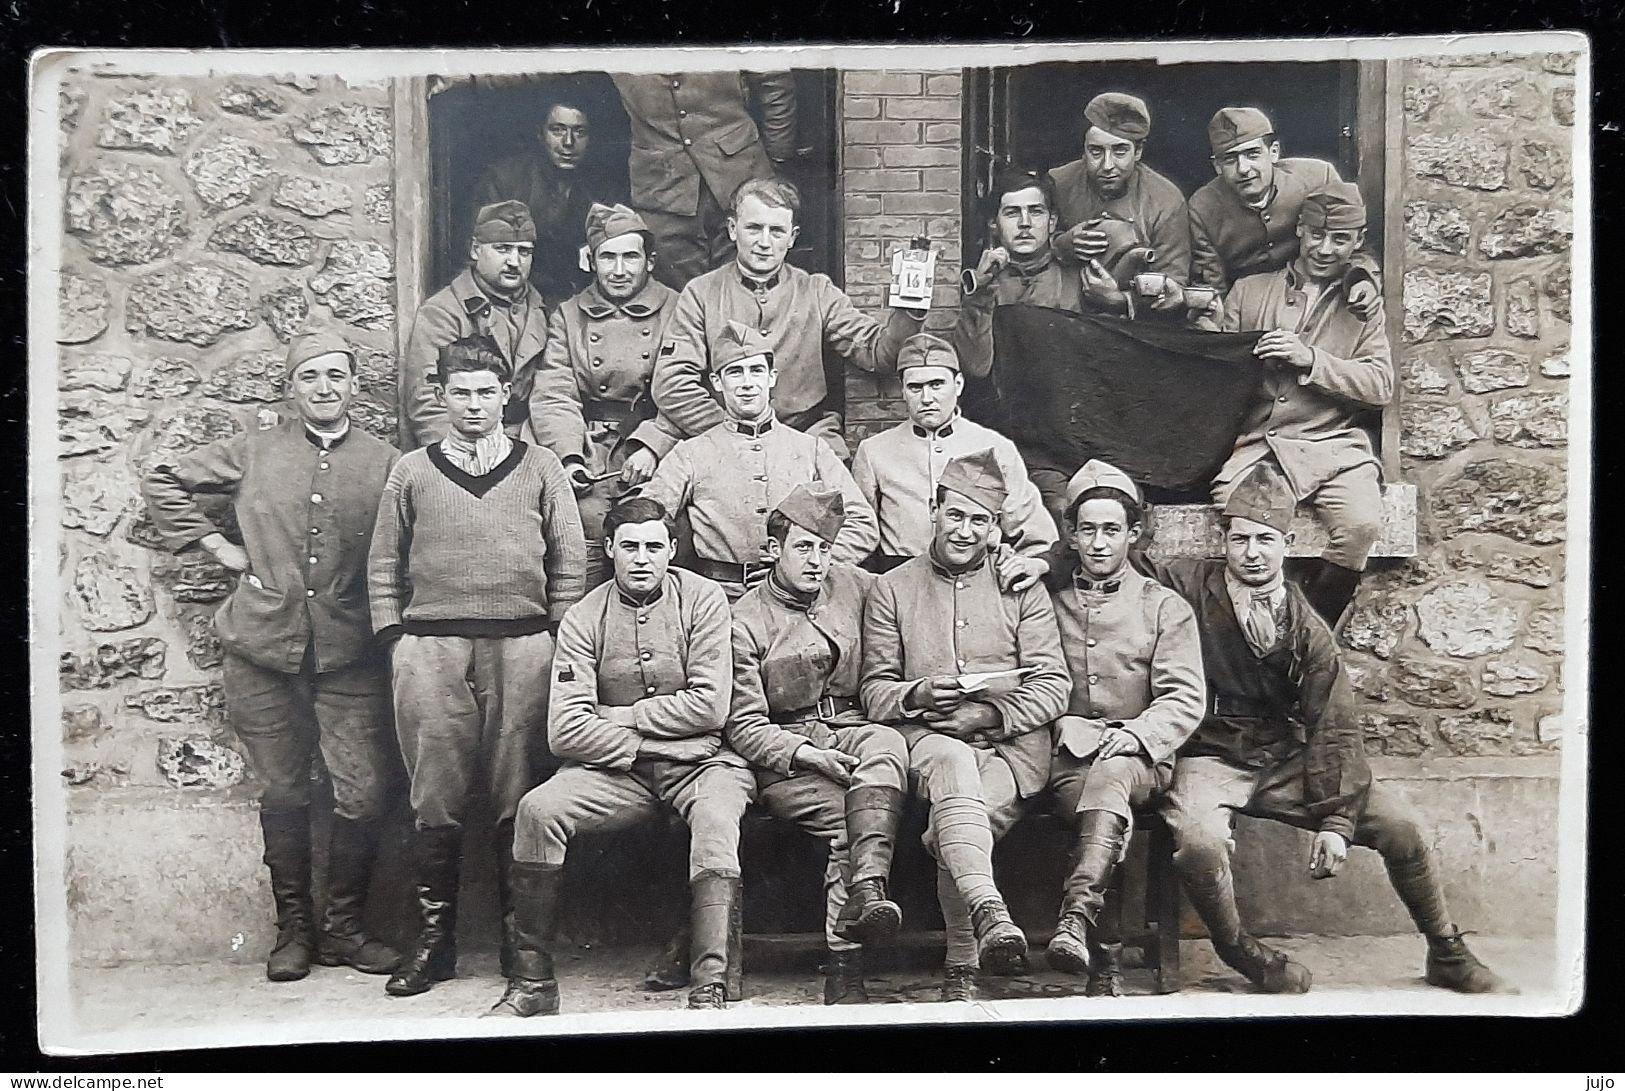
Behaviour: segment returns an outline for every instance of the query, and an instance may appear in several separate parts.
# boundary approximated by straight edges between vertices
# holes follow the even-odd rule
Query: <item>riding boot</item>
[[[705,869],[691,881],[691,988],[687,1000],[688,1008],[726,1008],[729,942],[734,906],[739,897],[740,878]]]
[[[1046,951],[1051,967],[1064,973],[1087,974],[1091,968],[1091,931],[1098,921],[1114,869],[1121,854],[1128,821],[1116,813],[1098,809],[1083,812],[1079,817],[1075,863],[1067,881],[1057,930]]]
[[[646,991],[667,991],[687,987],[690,981],[690,966],[689,962],[690,930],[686,920],[646,971],[643,984]]]
[[[842,1005],[865,1004],[869,1002],[864,979],[862,947],[828,951],[825,972],[824,1005]]]
[[[270,872],[270,883],[276,910],[277,935],[267,961],[266,972],[268,980],[278,982],[299,980],[307,976],[316,946],[315,923],[311,892],[311,844],[308,807],[289,811],[260,812],[264,849],[263,860]]]
[[[498,822],[493,829],[493,851],[496,864],[498,901],[501,942],[499,950],[500,973],[506,978],[513,977],[511,955],[516,945],[514,933],[514,895],[511,876],[513,860],[514,824],[512,819]]]
[[[560,1005],[559,993],[549,939],[557,918],[563,871],[562,865],[509,860],[506,878],[510,885],[510,916],[505,922],[503,961],[507,982],[504,993],[488,1014],[526,1017],[558,1014]]]
[[[888,898],[887,886],[904,799],[903,791],[889,785],[852,788],[846,795],[846,825],[852,874],[855,878],[848,891],[848,899],[835,928],[835,934],[842,940],[870,945],[892,939],[900,929],[902,920],[901,908]]]
[[[412,843],[416,895],[420,914],[420,929],[413,948],[404,958],[385,986],[385,992],[394,996],[416,995],[428,990],[434,982],[455,977],[456,949],[455,943],[456,907],[461,866],[462,830],[459,826],[415,830]]]
[[[379,823],[376,819],[352,820],[335,814],[332,819],[328,853],[327,904],[316,959],[324,966],[347,965],[367,974],[391,973],[401,961],[401,954],[381,941],[368,937],[364,930],[363,917],[379,840]]]
[[[1315,572],[1300,585],[1313,608],[1326,621],[1327,625],[1335,630],[1345,611],[1351,602],[1358,588],[1362,573],[1321,558],[1319,570]]]

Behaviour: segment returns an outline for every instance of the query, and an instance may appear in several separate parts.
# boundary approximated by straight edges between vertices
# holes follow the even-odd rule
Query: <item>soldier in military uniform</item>
[[[736,190],[748,180],[769,178],[796,154],[796,105],[794,80],[790,72],[686,72],[682,73],[620,74],[612,76],[631,124],[629,165],[633,204],[652,229],[662,259],[660,277],[678,291],[696,277],[729,262],[737,251],[725,217]],[[752,104],[761,108],[761,125],[752,117]]]
[[[768,812],[830,842],[825,929],[829,951],[824,1003],[867,1003],[860,946],[891,938],[901,925],[901,912],[886,894],[895,838],[907,784],[908,746],[893,728],[867,723],[858,696],[861,614],[871,574],[831,558],[844,518],[844,502],[839,490],[799,484],[769,515],[767,526],[774,563],[766,579],[736,603],[733,611],[734,691],[725,742],[755,766],[760,801]]]
[[[661,504],[633,497],[610,508],[604,528],[616,578],[593,590],[567,613],[560,625],[552,672],[548,738],[552,753],[567,762],[554,776],[525,795],[518,808],[512,863],[515,949],[507,969],[508,985],[492,1014],[527,1016],[557,1014],[560,1002],[551,948],[567,849],[578,833],[622,829],[654,819],[662,805],[676,809],[690,829],[689,863],[693,946],[689,1008],[725,1008],[730,926],[739,897],[738,825],[756,785],[744,759],[721,746],[732,682],[728,603],[720,588],[704,577],[669,566],[673,548],[672,522]]]
[[[511,438],[521,438],[526,422],[533,375],[547,338],[548,312],[542,296],[529,281],[537,236],[536,226],[527,207],[519,201],[506,201],[483,207],[477,214],[470,245],[469,266],[423,303],[414,318],[399,374],[400,405],[402,409],[401,446],[408,451],[444,439],[448,429],[445,407],[437,395],[434,376],[441,348],[472,335],[488,335],[499,349],[511,375],[511,394],[503,410],[503,428]]]
[[[1127,566],[1129,549],[1140,537],[1143,510],[1139,490],[1124,473],[1103,461],[1091,460],[1068,482],[1066,520],[1076,569],[1055,582],[1053,599],[1072,688],[1067,712],[1054,723],[1055,750],[1050,778],[1058,815],[1076,830],[1072,869],[1065,883],[1058,926],[1046,952],[1051,966],[1066,973],[1089,974],[1088,995],[1121,995],[1120,951],[1107,898],[1113,873],[1125,853],[1135,806],[1146,802],[1169,785],[1174,771],[1174,753],[1200,723],[1206,704],[1200,642],[1191,608],[1177,595]]]
[[[1307,864],[1315,879],[1331,878],[1341,870],[1351,844],[1380,852],[1393,887],[1427,942],[1426,979],[1429,984],[1471,994],[1506,990],[1504,982],[1470,953],[1447,908],[1434,857],[1413,808],[1372,778],[1353,696],[1332,633],[1293,584],[1283,581],[1281,566],[1290,541],[1294,499],[1278,476],[1256,467],[1232,491],[1222,510],[1225,559],[1172,562],[1154,566],[1160,580],[1190,602],[1197,620],[1210,702],[1202,722],[1178,753],[1173,783],[1161,807],[1175,839],[1175,866],[1220,958],[1264,992],[1307,992],[1312,979],[1308,969],[1245,933],[1237,907],[1230,861],[1237,813],[1275,820],[1315,832]]]
[[[547,344],[530,394],[530,424],[542,443],[559,456],[574,485],[588,543],[588,589],[610,578],[610,567],[602,547],[602,521],[612,499],[649,480],[658,462],[681,438],[655,411],[648,387],[654,359],[677,293],[651,277],[655,264],[651,235],[640,216],[626,206],[594,205],[586,218],[586,232],[594,269],[594,283],[555,310],[549,322]]]
[[[1019,819],[1026,801],[1047,786],[1050,769],[1050,725],[1065,709],[1069,685],[1048,591],[1036,585],[1019,592],[1002,589],[989,550],[1008,491],[1001,468],[989,450],[951,460],[939,480],[934,511],[935,532],[930,551],[877,578],[864,613],[861,696],[870,722],[893,724],[909,743],[910,770],[918,792],[932,807],[925,842],[938,862],[938,890],[947,930],[943,1000],[974,1000],[977,968],[1010,969],[1026,954],[1026,938],[1012,920],[992,874],[993,843]]]
[[[769,511],[798,484],[819,483],[842,492],[847,517],[834,545],[834,560],[858,564],[873,551],[877,538],[875,516],[845,466],[828,445],[778,419],[769,397],[780,376],[771,342],[751,328],[735,321],[718,339],[708,358],[723,404],[724,418],[699,435],[681,442],[663,460],[642,493],[674,513],[686,512],[693,529],[694,570],[722,584],[732,602],[766,576],[773,563],[766,526]]]

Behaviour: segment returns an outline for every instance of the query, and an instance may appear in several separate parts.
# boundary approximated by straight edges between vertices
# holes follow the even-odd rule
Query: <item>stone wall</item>
[[[80,906],[96,883],[140,882],[76,866],[101,850],[75,841],[73,815],[171,806],[241,808],[246,770],[224,719],[213,613],[233,584],[225,571],[201,555],[173,556],[161,548],[139,500],[138,481],[155,460],[275,420],[287,341],[304,327],[334,326],[358,351],[365,388],[354,412],[367,429],[393,441],[395,413],[392,157],[392,115],[385,85],[349,86],[335,79],[158,78],[100,70],[68,72],[60,95],[64,211],[59,330],[62,547],[60,551],[63,725],[70,814],[69,907]],[[178,843],[198,832],[175,827]],[[200,864],[177,858],[176,872]]]

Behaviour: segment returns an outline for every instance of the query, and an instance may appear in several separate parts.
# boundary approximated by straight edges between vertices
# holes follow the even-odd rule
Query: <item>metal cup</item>
[[[1132,278],[1136,290],[1141,296],[1152,297],[1160,296],[1167,284],[1167,275],[1160,273],[1141,273]]]
[[[1185,305],[1188,309],[1202,311],[1209,309],[1218,297],[1217,289],[1209,287],[1189,287],[1184,288],[1184,297]]]

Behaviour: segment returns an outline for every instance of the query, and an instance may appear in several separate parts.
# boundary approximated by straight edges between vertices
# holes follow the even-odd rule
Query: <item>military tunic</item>
[[[1155,255],[1144,271],[1163,273],[1185,283],[1189,276],[1191,259],[1190,220],[1185,197],[1176,184],[1142,163],[1135,168],[1123,196],[1107,200],[1089,182],[1085,165],[1080,158],[1049,171],[1056,187],[1057,197],[1055,251],[1063,262],[1070,262],[1071,244],[1079,225],[1105,214],[1132,222],[1141,245],[1150,247]]]

